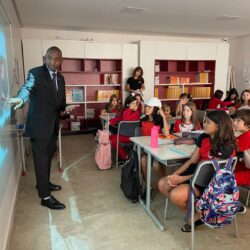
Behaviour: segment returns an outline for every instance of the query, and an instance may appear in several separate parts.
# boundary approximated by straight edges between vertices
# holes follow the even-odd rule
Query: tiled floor
[[[169,218],[165,223],[167,228],[166,232],[160,232],[146,214],[139,204],[134,204],[125,199],[119,187],[120,181],[120,170],[114,168],[108,171],[100,171],[96,168],[94,160],[94,151],[95,145],[92,135],[63,136],[63,159],[65,171],[62,176],[57,170],[55,160],[53,164],[52,182],[63,186],[62,190],[53,194],[60,201],[66,204],[67,209],[60,211],[53,211],[41,206],[36,193],[32,157],[28,158],[28,175],[21,178],[20,187],[16,206],[13,230],[9,246],[9,250],[62,250],[66,249],[83,250],[93,249],[102,250],[128,250],[132,249],[145,250],[169,250],[190,249],[190,234],[181,233],[180,228],[184,223],[183,216],[178,209],[171,205],[169,211]],[[196,232],[196,249],[235,249],[244,250],[250,249],[250,209],[247,214],[238,216],[239,234],[239,239],[233,238],[234,227],[230,226],[219,230],[212,230],[202,225]],[[152,207],[156,211],[157,217],[162,220],[165,199],[159,193],[155,191]]]

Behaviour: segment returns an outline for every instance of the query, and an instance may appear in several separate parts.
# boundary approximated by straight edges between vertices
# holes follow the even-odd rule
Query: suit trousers
[[[35,171],[36,178],[37,184],[38,194],[40,198],[45,198],[51,196],[49,189],[51,163],[53,156],[56,151],[57,145],[57,136],[54,132],[49,139],[43,139],[31,138],[31,141],[33,156]]]

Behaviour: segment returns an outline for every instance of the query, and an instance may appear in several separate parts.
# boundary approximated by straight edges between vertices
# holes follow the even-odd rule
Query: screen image
[[[15,168],[19,164],[16,164],[19,158],[18,155],[18,148],[17,135],[15,129],[16,125],[15,120],[13,109],[10,105],[3,101],[4,98],[10,97],[10,88],[12,84],[12,76],[11,71],[13,68],[12,63],[13,53],[12,55],[10,24],[2,9],[0,7],[0,207],[4,196],[10,175]]]

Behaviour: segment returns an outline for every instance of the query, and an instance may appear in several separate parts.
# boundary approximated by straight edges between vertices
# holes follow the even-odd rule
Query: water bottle
[[[151,147],[153,148],[157,148],[158,146],[158,135],[159,127],[157,126],[153,126],[151,130]]]

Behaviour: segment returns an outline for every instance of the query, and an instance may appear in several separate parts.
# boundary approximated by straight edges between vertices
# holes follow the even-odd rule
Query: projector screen
[[[12,72],[14,72],[13,67],[13,59],[11,34],[9,21],[5,14],[3,10],[0,5],[0,208],[4,197],[10,176],[12,172],[13,168],[17,168],[17,162],[19,158],[18,153],[18,148],[17,137],[15,129],[16,125],[15,118],[13,110],[10,105],[5,103],[2,99],[10,96],[10,90],[12,87],[14,80]]]

